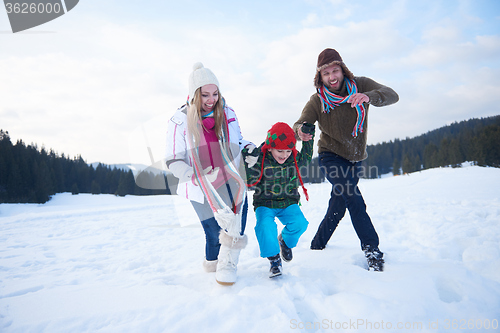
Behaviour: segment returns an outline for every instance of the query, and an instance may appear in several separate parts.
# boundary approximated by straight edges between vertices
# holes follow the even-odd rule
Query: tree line
[[[45,203],[56,193],[70,192],[74,194],[84,193],[101,194],[112,194],[123,196],[131,194],[138,195],[171,194],[167,186],[149,186],[140,187],[136,185],[136,180],[131,170],[126,171],[118,168],[113,168],[100,163],[95,167],[86,163],[81,156],[70,158],[63,154],[59,156],[53,150],[47,151],[43,146],[40,150],[35,144],[26,145],[21,139],[13,144],[7,131],[0,130],[0,203]],[[166,184],[167,178],[165,174],[156,174],[152,172],[141,172],[137,178],[143,184]]]
[[[419,136],[402,140],[397,139],[393,141],[367,146],[368,157],[362,164],[368,170],[378,170],[368,174],[366,178],[375,178],[388,173],[396,175],[405,174],[431,168],[448,166],[459,167],[462,163],[467,161],[482,166],[500,167],[500,116],[476,119],[459,122],[431,131]]]

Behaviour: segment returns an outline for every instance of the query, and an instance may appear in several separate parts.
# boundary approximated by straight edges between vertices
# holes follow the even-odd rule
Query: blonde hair
[[[207,130],[203,124],[202,120],[201,111],[202,107],[201,102],[201,87],[195,91],[194,96],[191,100],[190,104],[188,100],[188,108],[187,119],[188,131],[192,134],[194,141],[195,145],[199,145],[200,136],[200,132]],[[222,95],[219,90],[219,96],[218,100],[214,106],[214,116],[215,124],[214,128],[216,136],[220,139],[222,136],[222,126],[224,122],[224,104]]]

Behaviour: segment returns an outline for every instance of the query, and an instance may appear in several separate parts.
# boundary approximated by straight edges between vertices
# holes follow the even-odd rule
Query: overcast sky
[[[397,104],[382,108],[370,107],[368,138],[370,144],[416,136],[456,121],[500,114],[500,0],[345,1],[341,0],[255,0],[250,2],[185,0],[177,1],[81,0],[73,10],[55,20],[23,32],[12,34],[5,8],[0,7],[0,130],[9,131],[13,143],[19,139],[72,157],[80,154],[87,162],[151,164],[147,147],[151,147],[154,161],[163,159],[167,121],[185,101],[188,93],[187,82],[194,63],[200,61],[218,77],[222,94],[237,113],[244,137],[259,145],[268,129],[278,120],[293,124],[314,91],[313,80],[318,54],[327,47],[337,49],[354,75],[369,77],[396,90],[401,98]]]

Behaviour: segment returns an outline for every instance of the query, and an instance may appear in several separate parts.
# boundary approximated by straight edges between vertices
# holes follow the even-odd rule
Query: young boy
[[[292,260],[292,248],[296,246],[301,235],[306,231],[308,223],[298,205],[300,198],[298,190],[299,182],[303,189],[307,200],[308,196],[300,175],[299,168],[308,164],[311,160],[313,152],[313,140],[303,141],[300,153],[295,147],[296,141],[295,133],[291,127],[285,123],[278,122],[268,131],[266,141],[255,151],[242,150],[246,161],[247,182],[249,187],[255,186],[253,201],[254,208],[257,220],[255,230],[259,245],[261,257],[269,259],[271,264],[270,273],[271,278],[282,274],[282,265],[280,254],[285,262]],[[278,235],[277,225],[275,221],[276,216],[284,226],[282,232]],[[314,134],[314,125],[304,124],[303,131],[309,129],[309,133]]]

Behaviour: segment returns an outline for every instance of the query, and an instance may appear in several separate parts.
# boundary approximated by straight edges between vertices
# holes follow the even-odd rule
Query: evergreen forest
[[[59,156],[53,150],[47,151],[43,146],[40,150],[35,144],[27,145],[21,140],[17,140],[16,144],[12,144],[8,132],[0,130],[0,203],[45,203],[56,193],[70,192],[74,194],[84,193],[99,194],[112,194],[123,196],[132,194],[137,195],[171,194],[168,189],[147,189],[152,187],[143,188],[136,185],[136,180],[131,170],[126,171],[118,168],[113,168],[100,163],[95,167],[86,163],[81,156],[70,159],[63,154]],[[150,172],[141,172],[138,177],[138,183],[165,184],[167,180],[166,175]]]

